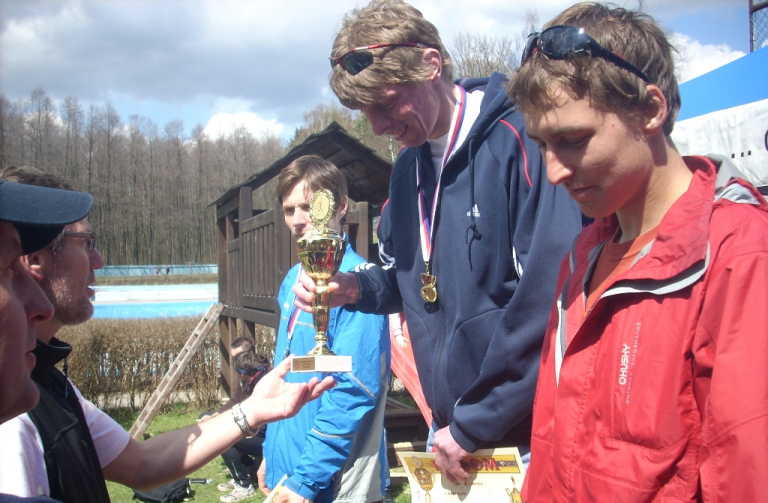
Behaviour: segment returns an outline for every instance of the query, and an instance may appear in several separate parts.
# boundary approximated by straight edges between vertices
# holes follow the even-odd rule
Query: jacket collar
[[[47,380],[56,364],[65,359],[72,352],[72,347],[68,344],[53,337],[48,344],[41,342],[39,339],[33,352],[36,358],[36,363],[31,375],[37,380]]]
[[[709,224],[714,203],[716,168],[712,160],[704,157],[684,157],[686,164],[693,173],[693,178],[688,189],[670,208],[660,222],[656,239],[642,251],[639,258],[643,258],[643,267],[634,267],[620,276],[622,280],[635,280],[639,279],[666,280],[677,276],[698,263],[707,260]],[[619,223],[615,215],[595,221],[592,230],[580,246],[577,259],[586,270],[589,260],[597,255],[590,252],[612,237]]]

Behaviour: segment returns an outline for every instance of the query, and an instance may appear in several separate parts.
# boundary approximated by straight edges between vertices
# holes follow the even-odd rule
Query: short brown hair
[[[336,212],[348,200],[346,180],[342,172],[332,163],[316,155],[308,155],[297,158],[281,171],[278,177],[278,182],[276,190],[277,198],[280,203],[299,182],[306,181],[307,188],[313,192],[322,189],[330,189],[336,204]]]
[[[269,370],[271,365],[268,357],[262,353],[256,353],[253,351],[245,351],[234,356],[232,360],[232,365],[234,368],[241,369],[248,375],[255,375],[260,369],[265,370]]]
[[[652,105],[646,83],[633,74],[600,57],[574,57],[563,60],[550,59],[538,50],[525,62],[508,84],[507,92],[526,115],[543,113],[549,108],[551,101],[550,93],[552,84],[561,84],[566,91],[577,99],[587,98],[594,108],[617,114],[628,124],[635,125],[647,108]],[[587,2],[572,5],[544,26],[566,25],[582,28],[601,45],[618,54],[647,75],[652,83],[660,88],[667,101],[668,113],[663,129],[665,136],[671,134],[681,103],[672,55],[674,49],[654,19],[647,14],[618,7],[614,5]]]
[[[5,181],[51,188],[73,191],[80,191],[77,187],[66,179],[56,175],[44,172],[37,168],[30,166],[10,166],[0,170],[0,177]],[[54,256],[59,256],[63,243],[63,232],[69,229],[69,226],[65,226],[60,234],[48,245],[51,249]]]
[[[238,337],[233,341],[231,345],[231,349],[240,349],[245,352],[255,352],[255,346],[253,342],[250,338],[246,337]]]
[[[437,28],[423,17],[420,11],[401,0],[373,0],[366,7],[353,10],[346,14],[333,43],[332,57],[339,57],[356,47],[376,44],[410,42],[421,43],[440,52],[442,63],[442,79],[453,82],[453,63],[449,54],[442,42]],[[348,108],[361,109],[375,102],[382,89],[398,84],[422,82],[427,80],[433,70],[422,63],[423,49],[408,47],[386,47],[372,50],[375,60],[373,64],[356,75],[351,75],[338,65],[333,68],[330,77],[330,85],[342,104]]]

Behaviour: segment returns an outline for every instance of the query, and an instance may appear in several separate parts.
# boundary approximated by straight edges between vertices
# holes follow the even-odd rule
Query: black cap
[[[87,193],[8,182],[0,179],[0,219],[14,224],[20,236],[23,250],[25,254],[40,250],[52,242],[67,224],[76,222],[87,216],[93,205],[93,198]]]

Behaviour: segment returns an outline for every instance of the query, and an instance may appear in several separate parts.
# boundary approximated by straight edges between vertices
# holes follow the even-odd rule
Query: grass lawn
[[[193,501],[211,503],[218,502],[220,496],[224,494],[215,489],[218,483],[229,481],[229,475],[222,460],[218,457],[197,471],[189,475],[190,478],[213,479],[209,484],[191,484]],[[146,432],[152,436],[193,424],[202,410],[190,409],[183,405],[177,405],[170,412],[156,416]],[[111,499],[113,503],[133,503],[133,492],[130,488],[108,481],[107,486]],[[131,413],[123,411],[109,413],[116,420],[128,431],[140,412]],[[390,493],[397,503],[411,503],[410,493],[407,485],[392,487]],[[259,503],[266,498],[258,490],[255,496],[244,501]]]

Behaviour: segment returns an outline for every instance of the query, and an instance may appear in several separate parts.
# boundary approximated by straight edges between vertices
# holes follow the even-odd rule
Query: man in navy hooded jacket
[[[383,210],[379,231],[382,253],[390,263],[385,267],[369,267],[335,277],[334,301],[365,312],[386,313],[405,311],[419,377],[437,429],[434,438],[436,462],[450,480],[466,480],[467,474],[459,464],[462,457],[481,448],[517,446],[525,453],[530,445],[531,413],[542,341],[554,293],[558,265],[581,227],[581,214],[564,189],[548,184],[539,149],[526,135],[523,117],[506,97],[503,75],[453,82],[451,60],[435,28],[414,7],[397,0],[376,0],[364,8],[353,10],[345,18],[333,44],[331,86],[343,105],[365,112],[376,135],[387,134],[405,145],[394,166],[390,184],[390,200]],[[312,300],[313,283],[306,275],[296,292],[301,304]]]

